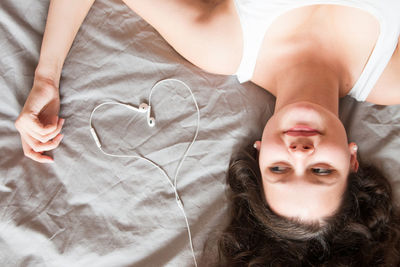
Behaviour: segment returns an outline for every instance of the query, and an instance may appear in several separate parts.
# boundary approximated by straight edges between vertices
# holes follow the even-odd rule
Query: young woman
[[[126,4],[146,20],[187,60],[208,72],[237,76],[240,82],[251,81],[276,96],[275,112],[266,125],[261,140],[254,143],[258,154],[258,164],[247,154],[232,162],[228,179],[233,193],[233,218],[220,241],[221,263],[228,266],[239,266],[267,264],[281,266],[324,265],[341,265],[373,266],[399,263],[399,230],[397,214],[392,205],[390,187],[386,180],[377,175],[364,179],[366,173],[371,176],[371,169],[364,171],[359,169],[356,143],[348,143],[344,127],[338,118],[338,102],[340,97],[350,94],[358,100],[387,105],[400,103],[400,49],[398,45],[400,30],[400,3],[396,0],[319,0],[279,0],[163,1],[125,0]],[[44,152],[57,148],[63,137],[60,133],[64,120],[58,117],[59,107],[59,94],[58,89],[62,66],[76,34],[93,1],[52,0],[50,6],[39,61],[32,90],[20,115],[15,124],[20,134],[25,155],[39,162],[53,162]]]

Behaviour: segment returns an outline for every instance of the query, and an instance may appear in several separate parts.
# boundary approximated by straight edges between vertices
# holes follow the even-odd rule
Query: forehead
[[[272,210],[279,215],[286,217],[297,217],[306,221],[318,220],[324,217],[333,215],[340,205],[346,186],[347,179],[342,179],[332,185],[312,184],[314,183],[292,181],[288,182],[280,182],[272,183],[265,179],[263,179],[263,183],[265,198]]]

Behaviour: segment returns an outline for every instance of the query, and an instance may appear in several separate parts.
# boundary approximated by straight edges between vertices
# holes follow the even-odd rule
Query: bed
[[[64,66],[60,85],[61,107],[60,116],[66,119],[63,131],[65,136],[60,147],[50,153],[55,159],[55,164],[39,164],[23,156],[19,134],[13,125],[31,89],[46,18],[49,1],[23,0],[2,0],[0,6],[0,207],[0,266],[193,266],[184,218],[176,204],[174,193],[159,171],[142,160],[113,158],[100,153],[89,131],[89,116],[95,106],[106,101],[117,101],[137,106],[147,100],[151,88],[156,82],[168,78],[180,79],[190,86],[199,106],[201,118],[198,138],[182,165],[177,181],[177,188],[184,203],[192,233],[198,266],[211,266],[216,260],[216,244],[219,233],[227,223],[228,214],[225,177],[231,155],[260,138],[265,123],[273,112],[274,98],[267,92],[251,83],[239,84],[235,77],[221,76],[207,73],[192,65],[174,51],[155,30],[120,1],[97,0],[94,4],[77,35]],[[152,110],[158,124],[153,128],[147,127],[143,116],[116,106],[99,108],[92,118],[106,152],[118,154],[142,155],[156,162],[172,177],[196,129],[196,110],[189,93],[182,87],[173,83],[163,85],[155,91],[152,97]],[[340,101],[340,116],[348,132],[349,140],[358,142],[361,162],[374,164],[386,174],[392,183],[397,200],[400,192],[400,106],[385,107],[361,103],[347,97]]]

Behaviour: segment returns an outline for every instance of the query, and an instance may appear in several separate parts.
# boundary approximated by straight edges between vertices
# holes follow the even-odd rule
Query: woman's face
[[[346,188],[348,174],[352,171],[356,171],[358,167],[356,156],[355,143],[348,144],[345,129],[336,115],[320,106],[306,101],[288,105],[276,112],[266,124],[261,141],[258,145],[259,149],[259,163],[266,200],[273,211],[278,214],[287,217],[296,217],[306,221],[318,220],[334,214],[340,204],[342,196]]]

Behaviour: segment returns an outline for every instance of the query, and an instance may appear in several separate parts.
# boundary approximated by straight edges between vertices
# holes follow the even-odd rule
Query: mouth
[[[284,131],[284,134],[291,136],[308,136],[321,135],[321,133],[317,130],[307,126],[299,125],[294,127],[293,127],[286,131]]]

